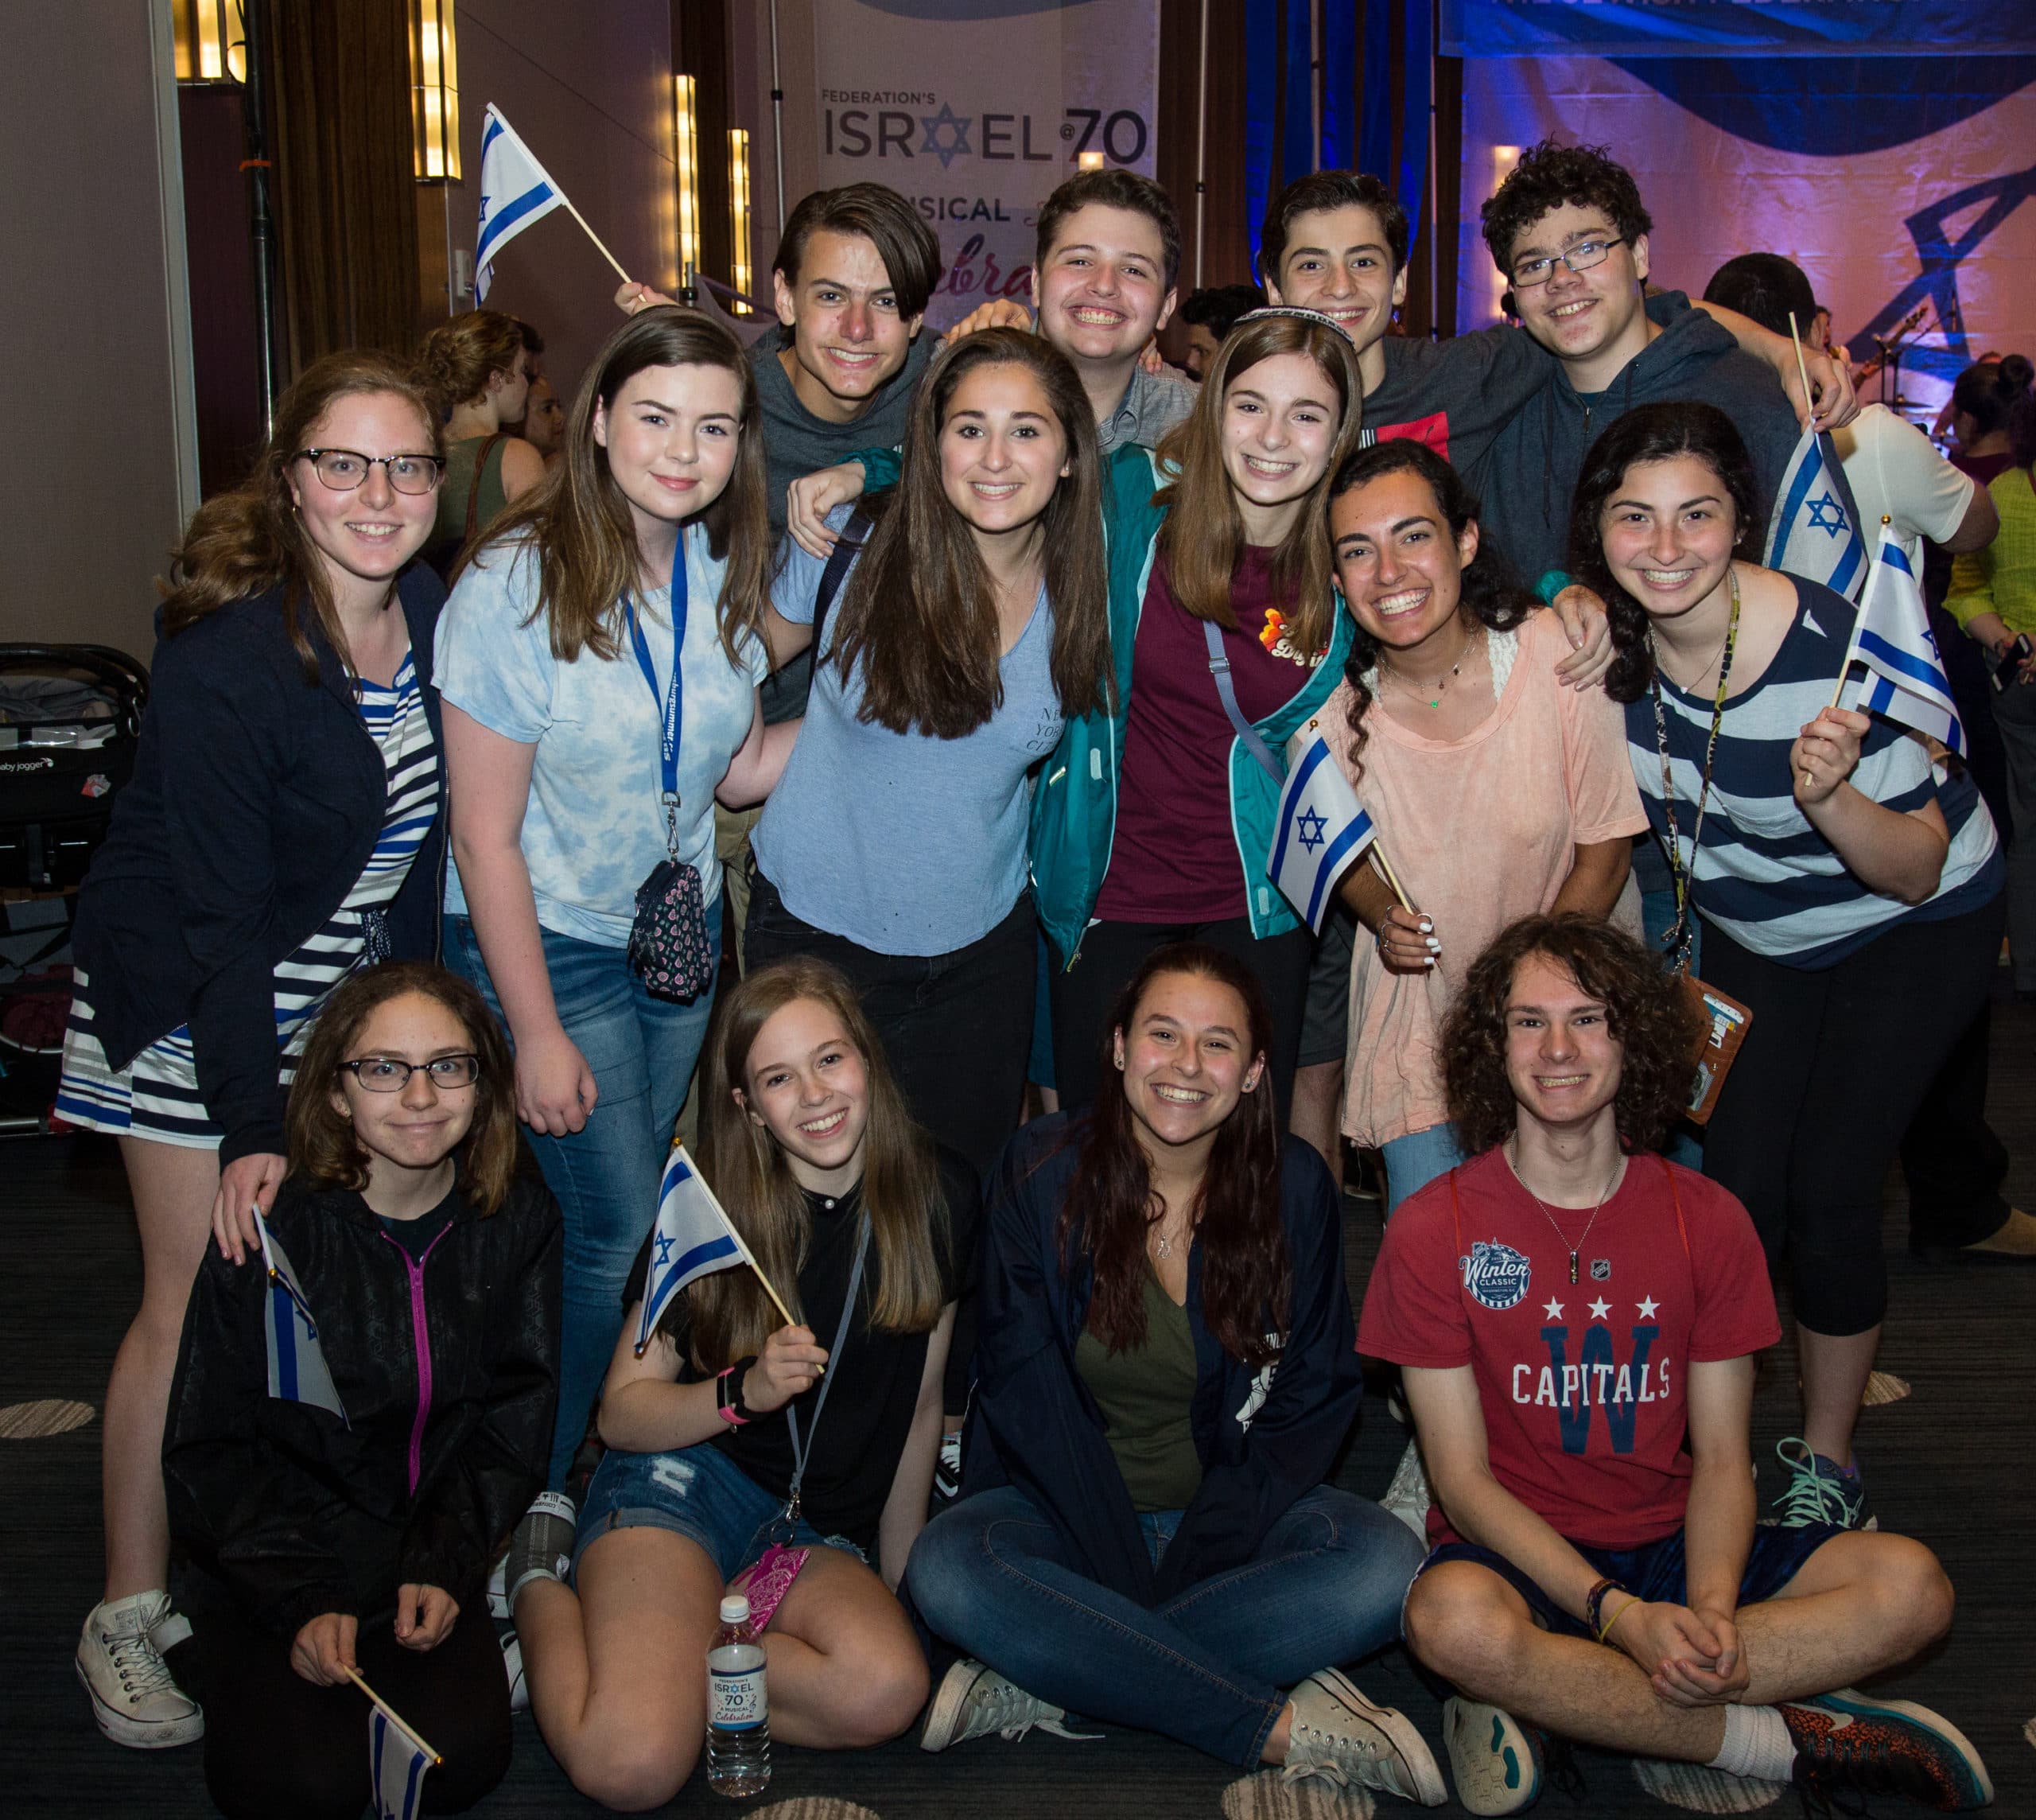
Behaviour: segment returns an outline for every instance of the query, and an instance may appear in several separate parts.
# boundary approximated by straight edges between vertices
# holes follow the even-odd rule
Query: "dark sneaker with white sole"
[[[180,1689],[162,1654],[190,1634],[188,1623],[171,1611],[169,1594],[157,1589],[96,1606],[84,1622],[75,1660],[76,1673],[91,1701],[95,1721],[103,1736],[130,1748],[169,1748],[200,1740],[205,1731],[202,1708]]]
[[[1779,1705],[1797,1750],[1793,1779],[1797,1784],[1824,1795],[1840,1789],[1864,1794],[1895,1793],[1940,1812],[1969,1811],[1991,1803],[1994,1789],[1983,1762],[1965,1735],[1933,1710],[1914,1702],[1877,1700],[1850,1688]]]

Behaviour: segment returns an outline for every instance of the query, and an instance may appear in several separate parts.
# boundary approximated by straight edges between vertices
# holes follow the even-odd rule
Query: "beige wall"
[[[464,182],[446,191],[452,245],[472,254],[478,205],[480,137],[486,106],[495,103],[630,274],[666,288],[676,282],[670,0],[601,0],[599,5],[559,5],[557,0],[461,0],[457,14]],[[532,321],[547,340],[544,366],[568,402],[590,355],[621,318],[610,301],[620,280],[568,213],[559,209],[529,230],[498,258],[488,304]]]
[[[0,66],[0,239],[9,259],[0,303],[0,508],[10,554],[0,590],[0,640],[108,643],[148,659],[156,578],[196,498],[196,447],[188,384],[181,207],[167,10],[148,0],[64,0],[64,4],[8,6],[8,46]]]

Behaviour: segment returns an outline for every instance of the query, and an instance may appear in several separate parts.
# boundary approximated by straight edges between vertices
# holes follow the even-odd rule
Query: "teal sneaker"
[[[1815,1522],[1848,1530],[1877,1530],[1878,1518],[1869,1512],[1866,1491],[1861,1476],[1813,1451],[1802,1437],[1787,1437],[1777,1444],[1776,1454],[1789,1469],[1789,1484],[1772,1504],[1778,1514],[1762,1520],[1767,1526],[1797,1529]]]
[[[1523,1812],[1534,1803],[1541,1791],[1543,1770],[1541,1753],[1533,1733],[1500,1708],[1453,1695],[1443,1705],[1443,1732],[1451,1774],[1459,1803],[1470,1814],[1482,1816],[1509,1815]]]
[[[1800,1787],[1828,1795],[1836,1791],[1900,1795],[1940,1812],[1969,1811],[1992,1802],[1995,1791],[1983,1762],[1966,1736],[1938,1714],[1917,1703],[1875,1699],[1849,1688],[1778,1705],[1797,1752],[1793,1779]]]

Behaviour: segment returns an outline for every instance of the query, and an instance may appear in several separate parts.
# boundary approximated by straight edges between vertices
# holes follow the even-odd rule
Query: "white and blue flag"
[[[1888,527],[1884,527],[1847,653],[1847,672],[1854,661],[1864,665],[1868,674],[1857,683],[1847,683],[1851,708],[1885,717],[1925,734],[1962,756],[1966,749],[1962,725],[1917,581],[1906,550]]]
[[[475,256],[475,296],[477,305],[484,303],[492,282],[492,262],[495,255],[518,235],[564,203],[563,193],[492,103],[486,108],[482,147],[480,213]]]
[[[317,1327],[289,1259],[264,1220],[258,1220],[262,1254],[269,1281],[265,1316],[269,1396],[324,1408],[346,1422],[347,1417],[320,1345]]]
[[[424,1748],[380,1706],[371,1707],[369,1725],[371,1784],[374,1791],[378,1820],[414,1820],[420,1810],[420,1797],[424,1775],[437,1760]]]
[[[639,1356],[647,1348],[662,1312],[675,1295],[697,1278],[746,1261],[748,1254],[723,1209],[698,1172],[682,1144],[672,1149],[661,1180],[659,1204],[635,1349]]]
[[[1376,838],[1376,830],[1320,732],[1312,721],[1288,744],[1288,773],[1278,807],[1269,866],[1271,878],[1315,931],[1319,932],[1338,881]]]
[[[1856,602],[1870,566],[1868,548],[1859,531],[1858,510],[1828,433],[1805,430],[1793,453],[1778,491],[1763,558],[1764,566],[1822,584]]]

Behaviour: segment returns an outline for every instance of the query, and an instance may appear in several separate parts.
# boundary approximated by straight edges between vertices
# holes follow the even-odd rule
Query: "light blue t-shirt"
[[[659,689],[655,699],[625,633],[618,656],[605,661],[586,650],[569,663],[553,656],[546,616],[534,616],[539,566],[528,546],[490,547],[466,570],[441,612],[436,636],[434,680],[444,699],[502,737],[536,746],[521,842],[542,927],[601,947],[627,947],[638,887],[666,854],[660,762],[662,706],[673,656],[668,586],[638,601]],[[744,663],[732,665],[720,643],[716,610],[725,565],[708,555],[705,532],[695,528],[685,537],[689,608],[683,648],[678,855],[697,868],[710,912],[722,883],[714,841],[713,791],[749,731],[768,655],[753,634],[742,647]],[[445,909],[464,916],[467,906],[455,867],[448,863]]]
[[[860,669],[845,689],[837,667],[818,663],[798,743],[752,837],[757,861],[795,916],[874,951],[892,955],[939,955],[978,940],[1009,914],[1026,886],[1030,772],[1056,748],[1063,721],[1051,673],[1054,618],[1043,586],[1027,627],[1000,664],[1004,699],[990,720],[964,737],[950,741],[857,721],[863,690]],[[825,563],[793,544],[773,589],[773,605],[787,620],[810,624]],[[831,644],[841,601],[831,604],[826,635]],[[838,530],[849,515],[845,508],[830,520]]]

